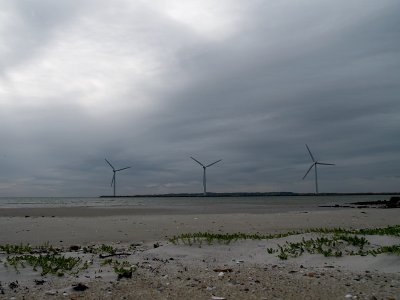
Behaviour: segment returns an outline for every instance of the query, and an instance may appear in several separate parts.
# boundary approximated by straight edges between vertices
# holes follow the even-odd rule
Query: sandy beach
[[[77,256],[90,262],[90,266],[79,274],[60,277],[48,274],[43,277],[29,266],[17,271],[5,265],[6,253],[1,253],[0,278],[0,298],[11,299],[231,299],[400,299],[400,256],[389,254],[361,256],[326,257],[319,254],[305,254],[299,257],[282,260],[275,255],[267,253],[267,249],[305,238],[318,238],[318,233],[310,233],[266,240],[237,240],[226,244],[216,241],[209,245],[204,243],[188,245],[182,242],[175,244],[167,239],[179,234],[199,232],[225,233],[272,234],[314,228],[332,228],[339,227],[347,229],[374,228],[398,225],[398,209],[328,209],[320,211],[303,211],[280,213],[224,213],[212,214],[208,213],[188,214],[163,209],[109,208],[6,208],[0,209],[0,245],[11,244],[24,244],[41,245],[45,243],[59,247],[66,256]],[[110,258],[124,260],[135,267],[132,277],[118,280],[111,267],[102,265],[104,261],[98,254],[82,252],[84,246],[96,246],[107,243],[125,255]],[[400,245],[400,238],[389,236],[368,236],[372,246]],[[75,291],[72,287],[80,282],[89,287],[84,291]],[[75,251],[70,250],[72,245],[76,246]],[[45,280],[41,285],[36,283]]]

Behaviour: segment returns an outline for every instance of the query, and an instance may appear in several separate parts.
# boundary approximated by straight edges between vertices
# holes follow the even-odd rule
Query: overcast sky
[[[113,0],[16,0],[0,2],[0,196],[96,196],[111,193],[112,169],[104,162],[106,157],[116,168],[133,167],[117,174],[117,194],[136,194],[202,192],[202,168],[190,159],[190,155],[205,163],[223,160],[207,170],[208,190],[214,192],[260,191],[314,192],[314,173],[302,178],[312,162],[305,146],[306,142],[318,160],[337,164],[318,168],[320,192],[400,192],[400,1],[371,1],[213,0]]]

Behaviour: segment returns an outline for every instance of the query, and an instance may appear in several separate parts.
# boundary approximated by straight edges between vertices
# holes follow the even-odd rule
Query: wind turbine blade
[[[110,166],[113,170],[115,170],[111,163],[105,158],[105,160]]]
[[[111,185],[112,187],[115,181],[115,173],[112,178]]]
[[[131,168],[130,166],[128,167],[122,168],[114,171],[117,171],[115,172],[120,171]]]
[[[334,165],[336,164],[326,163],[317,162],[317,164],[322,165]]]
[[[303,177],[303,181],[304,179],[315,165],[315,163],[313,163],[310,167],[306,173]]]
[[[190,158],[192,159],[203,167],[205,167],[203,164],[196,159],[192,157]]]
[[[209,167],[223,160],[221,159],[219,160],[218,160],[206,166],[207,167]]]
[[[308,151],[313,162],[315,162],[315,160],[307,144],[306,143],[306,147]]]

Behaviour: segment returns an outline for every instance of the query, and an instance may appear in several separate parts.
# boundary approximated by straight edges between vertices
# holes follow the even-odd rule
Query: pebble
[[[48,295],[56,295],[56,292],[54,291],[46,291],[45,294]]]
[[[223,297],[215,296],[213,295],[211,298],[211,299],[216,300],[225,300],[227,299]]]
[[[220,278],[224,277],[224,272],[220,272],[218,275],[219,279]]]
[[[236,260],[236,264],[239,264],[244,263],[244,260]]]
[[[86,285],[82,283],[78,283],[77,285],[73,286],[73,290],[78,291],[86,291],[84,290],[88,289],[88,285],[87,287]]]

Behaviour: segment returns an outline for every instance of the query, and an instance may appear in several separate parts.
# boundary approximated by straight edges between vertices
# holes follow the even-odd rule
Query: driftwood
[[[117,252],[119,253],[107,254],[100,254],[99,257],[102,258],[106,258],[115,256],[119,256],[123,255],[127,256],[131,255],[131,253],[121,252]]]
[[[216,272],[233,272],[233,269],[231,268],[217,268],[212,271]]]

